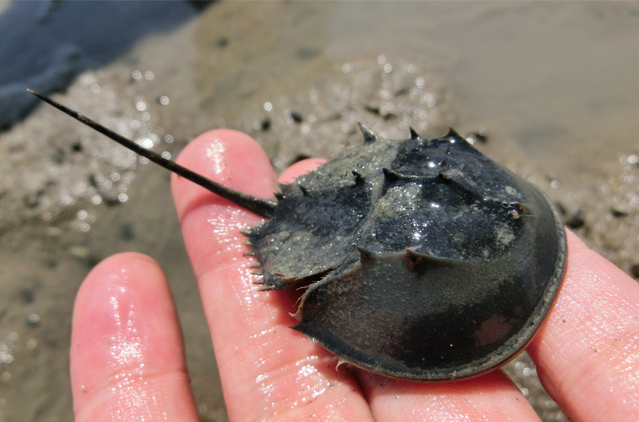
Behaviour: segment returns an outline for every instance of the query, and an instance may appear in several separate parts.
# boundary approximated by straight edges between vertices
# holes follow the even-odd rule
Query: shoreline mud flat
[[[424,136],[437,136],[452,124],[463,134],[485,129],[489,139],[477,148],[537,184],[563,209],[566,222],[586,243],[635,277],[639,277],[639,148],[633,138],[636,122],[607,97],[621,98],[623,79],[600,91],[597,108],[589,98],[582,115],[573,110],[549,119],[547,109],[528,127],[521,127],[527,117],[525,104],[548,102],[553,109],[552,86],[523,99],[515,93],[507,103],[481,108],[495,100],[469,90],[461,61],[443,53],[416,55],[421,47],[410,44],[387,55],[363,50],[357,55],[323,33],[316,45],[294,45],[295,33],[283,35],[271,23],[251,30],[252,17],[281,14],[291,21],[307,12],[280,5],[270,10],[220,3],[172,32],[145,39],[121,60],[95,71],[85,71],[57,99],[128,136],[154,144],[154,150],[175,158],[184,145],[201,132],[218,127],[232,127],[249,133],[264,145],[278,171],[305,155],[330,157],[360,137],[355,122],[361,120],[388,137],[404,137],[412,124]],[[203,420],[226,421],[221,393],[209,338],[195,283],[184,250],[168,187],[168,174],[46,107],[39,107],[31,116],[0,135],[0,152],[6,160],[0,170],[0,263],[3,269],[0,308],[0,420],[70,420],[72,412],[68,374],[68,347],[73,299],[82,279],[95,263],[117,251],[134,250],[149,254],[161,263],[171,283],[185,333],[188,364]],[[524,356],[506,368],[545,421],[567,420],[543,392],[531,362]],[[476,26],[478,31],[502,21],[490,14],[497,10],[485,5],[456,16],[454,23]],[[600,28],[605,28],[625,10],[591,7],[579,10]],[[340,28],[335,8],[322,8],[314,24]],[[261,55],[250,48],[273,49],[285,40],[291,43],[278,53]],[[181,56],[168,61],[160,54],[169,42]],[[451,20],[452,9],[435,10],[436,18]],[[237,51],[247,53],[250,69],[238,62]],[[520,74],[504,82],[505,89],[526,77]],[[261,72],[277,62],[277,71]],[[290,78],[276,75],[290,68]],[[224,73],[215,73],[216,66],[224,66]],[[231,16],[221,25],[220,15]],[[488,64],[473,62],[479,70]],[[593,129],[595,119],[602,128]]]

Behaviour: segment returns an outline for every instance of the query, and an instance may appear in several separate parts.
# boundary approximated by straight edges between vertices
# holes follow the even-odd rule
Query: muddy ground
[[[163,32],[140,36],[112,59],[78,72],[53,97],[173,158],[195,135],[216,127],[231,127],[246,131],[262,142],[278,171],[304,156],[334,157],[345,146],[359,140],[355,122],[362,120],[385,136],[405,136],[410,125],[424,136],[439,136],[452,124],[462,135],[482,130],[488,141],[476,144],[483,152],[533,181],[559,205],[569,226],[590,245],[634,277],[639,277],[639,118],[639,88],[633,72],[639,63],[634,42],[639,36],[639,7],[632,3],[544,4],[544,8],[526,3],[512,5],[481,3],[406,3],[396,7],[385,3],[221,3],[191,15]],[[213,355],[193,276],[185,254],[168,187],[168,175],[47,107],[38,107],[25,119],[11,124],[0,136],[0,266],[0,421],[71,420],[72,410],[68,372],[68,349],[73,298],[83,277],[100,260],[116,252],[134,250],[148,254],[161,263],[171,284],[184,330],[189,368],[203,421],[224,421],[226,417]],[[536,380],[534,367],[525,356],[507,368],[545,421],[566,420]],[[70,69],[77,55],[62,56],[58,69]]]

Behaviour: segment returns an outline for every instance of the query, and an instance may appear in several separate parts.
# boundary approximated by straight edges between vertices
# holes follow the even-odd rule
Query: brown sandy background
[[[56,98],[128,136],[141,140],[174,157],[193,136],[218,126],[246,130],[262,142],[278,170],[304,156],[334,156],[348,143],[358,142],[355,121],[362,120],[386,136],[406,136],[409,124],[425,136],[438,136],[451,124],[462,134],[485,130],[489,141],[477,145],[482,151],[532,180],[562,206],[567,221],[586,242],[635,277],[639,277],[639,83],[636,78],[639,61],[639,6],[635,3],[404,3],[248,3],[216,3],[198,13],[190,12],[163,31],[138,34],[128,47],[82,72]],[[0,134],[0,268],[0,421],[66,421],[73,417],[67,366],[72,302],[81,280],[96,262],[114,253],[133,249],[150,255],[161,263],[170,281],[184,330],[190,372],[203,421],[225,421],[226,416],[207,330],[194,281],[183,247],[168,187],[168,175],[47,107],[41,107]],[[531,363],[524,356],[507,368],[545,421],[566,421],[554,403],[543,394]],[[51,25],[60,14],[73,14],[74,3],[43,11],[41,25]],[[148,16],[153,17],[154,2],[149,4]],[[3,3],[5,15],[12,8]]]

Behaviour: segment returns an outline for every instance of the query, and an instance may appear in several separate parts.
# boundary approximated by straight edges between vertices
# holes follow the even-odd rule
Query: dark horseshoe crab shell
[[[41,95],[36,96],[155,162],[244,207],[271,219],[245,232],[257,261],[263,289],[304,289],[293,328],[305,334],[346,361],[363,368],[392,377],[425,381],[439,381],[473,377],[491,370],[510,360],[529,343],[547,316],[562,282],[566,258],[566,243],[563,225],[550,200],[538,188],[486,157],[453,130],[441,138],[425,139],[412,130],[409,139],[395,141],[380,139],[363,125],[364,144],[345,151],[342,155],[284,187],[276,194],[277,202],[250,197],[217,184],[136,145],[87,118]]]

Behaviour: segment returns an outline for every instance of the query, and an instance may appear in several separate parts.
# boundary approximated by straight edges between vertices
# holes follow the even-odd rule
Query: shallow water
[[[639,255],[639,200],[637,156],[639,89],[633,71],[638,67],[639,7],[633,3],[369,3],[236,3],[214,4],[198,14],[186,11],[162,30],[127,34],[126,47],[104,60],[94,60],[100,67],[82,71],[59,100],[132,137],[141,138],[174,157],[188,140],[210,128],[228,126],[244,129],[263,141],[278,169],[305,154],[332,155],[352,140],[354,121],[360,118],[382,131],[405,130],[406,105],[418,106],[421,97],[403,97],[387,87],[389,98],[383,98],[385,69],[391,65],[391,89],[423,79],[423,94],[433,94],[434,102],[426,114],[411,121],[424,136],[434,136],[451,123],[461,134],[484,129],[490,138],[480,149],[532,179],[564,207],[581,237],[630,273]],[[2,267],[0,305],[0,420],[68,420],[72,418],[67,355],[73,298],[83,277],[96,262],[113,253],[130,249],[146,253],[160,262],[167,273],[180,312],[193,384],[203,420],[226,419],[210,344],[195,285],[175,219],[165,172],[147,165],[51,109],[41,107],[0,135],[0,152],[6,161],[0,170],[0,263]],[[511,368],[545,420],[566,420],[539,391],[531,364],[521,361]],[[72,11],[73,2],[48,12],[49,23]],[[98,30],[95,39],[116,50],[111,33]],[[302,126],[290,120],[291,109],[305,117]],[[364,110],[354,98],[379,109],[379,114]],[[146,16],[151,21],[159,6],[150,2]],[[40,74],[16,81],[22,85],[44,76]],[[261,125],[267,116],[272,124],[266,132]],[[70,39],[64,45],[83,46],[79,40]],[[330,110],[338,110],[339,118],[328,120]],[[274,108],[268,113],[263,107],[268,101]]]

